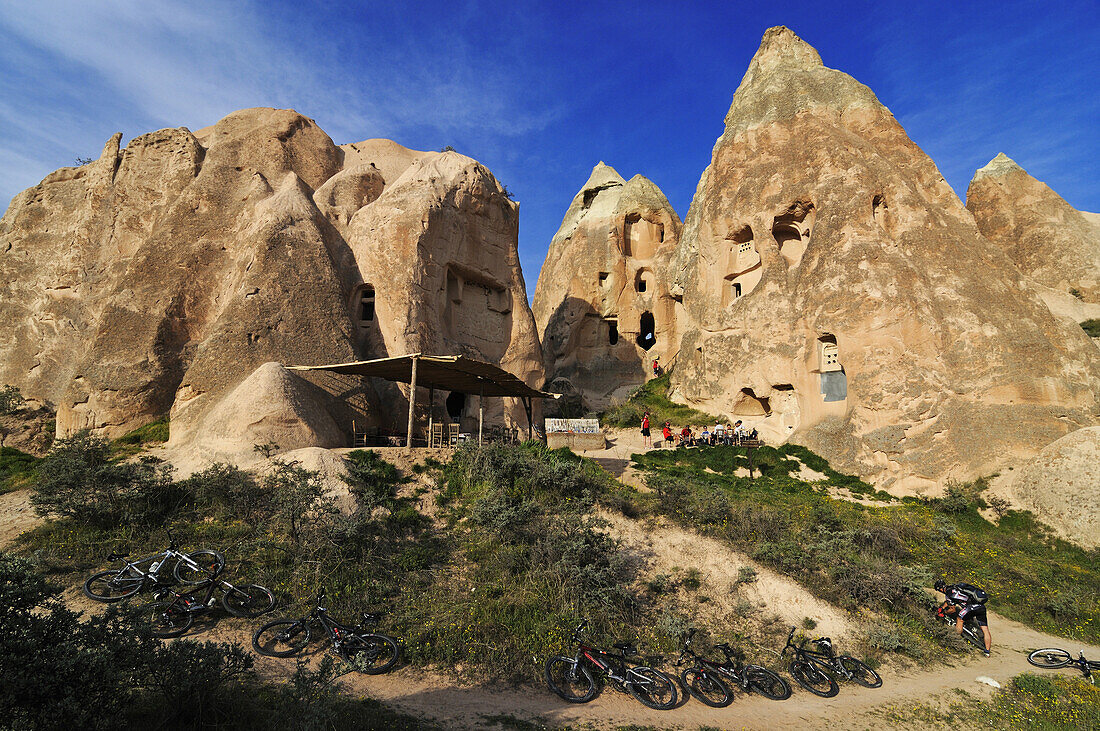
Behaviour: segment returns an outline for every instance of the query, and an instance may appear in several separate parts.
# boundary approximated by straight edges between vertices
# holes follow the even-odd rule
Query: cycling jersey
[[[973,601],[971,595],[958,585],[948,585],[943,592],[948,600],[959,607],[958,617],[964,620],[970,617],[980,626],[988,626],[985,605]]]

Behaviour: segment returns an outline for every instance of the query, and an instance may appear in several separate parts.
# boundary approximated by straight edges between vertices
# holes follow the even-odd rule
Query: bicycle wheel
[[[984,633],[981,627],[975,624],[964,624],[962,635],[965,640],[980,650],[984,652],[986,648],[985,649]]]
[[[276,600],[272,592],[262,586],[252,584],[240,586],[224,591],[221,600],[224,609],[233,616],[255,618],[272,610],[275,606]]]
[[[752,667],[745,670],[748,688],[752,691],[772,700],[785,700],[791,696],[792,690],[789,684],[776,673],[761,667]]]
[[[94,600],[107,603],[116,602],[134,595],[138,593],[144,584],[144,577],[130,574],[125,570],[111,569],[94,574],[83,583],[83,590],[86,596]]]
[[[211,579],[225,567],[225,558],[220,552],[209,549],[201,549],[186,555],[186,559],[178,560],[173,569],[173,574],[176,580],[183,584],[198,584]]]
[[[699,668],[689,668],[680,674],[681,683],[688,694],[710,707],[719,708],[728,706],[733,700],[733,695],[728,687],[715,673]]]
[[[657,710],[665,710],[673,708],[677,704],[678,696],[675,682],[662,672],[650,667],[640,666],[627,670],[627,680],[625,684],[629,693],[636,699],[648,707]]]
[[[839,687],[835,680],[810,662],[806,661],[800,661],[796,659],[790,663],[789,672],[799,685],[814,694],[823,697],[834,697],[839,691]]]
[[[193,625],[193,615],[174,602],[154,602],[138,608],[137,615],[149,625],[153,636],[164,639],[178,637],[184,634]]]
[[[590,701],[597,695],[597,688],[595,680],[587,667],[571,658],[559,656],[550,658],[545,666],[545,679],[550,690],[567,702],[574,703],[585,703]]]
[[[254,633],[252,640],[253,647],[260,654],[273,657],[289,657],[299,653],[309,644],[311,637],[311,630],[309,624],[301,620],[284,619],[274,621],[264,625]]]
[[[1068,666],[1072,661],[1072,657],[1068,652],[1060,649],[1050,648],[1034,650],[1027,658],[1029,663],[1040,668],[1058,668]]]
[[[843,655],[837,658],[837,661],[844,670],[851,675],[850,679],[854,682],[865,687],[872,688],[879,688],[882,684],[882,679],[874,670],[861,661],[853,657],[847,655]]]
[[[348,634],[344,637],[340,650],[340,656],[357,670],[366,674],[375,675],[383,673],[389,670],[397,663],[399,655],[399,648],[397,642],[386,636],[374,633],[361,635]]]

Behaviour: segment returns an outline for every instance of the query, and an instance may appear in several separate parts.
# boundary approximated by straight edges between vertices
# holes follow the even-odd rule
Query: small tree
[[[21,394],[19,389],[11,385],[5,385],[0,391],[0,414],[5,415],[15,414],[23,408],[25,400]]]
[[[263,478],[263,487],[267,491],[275,520],[285,525],[294,542],[300,545],[305,534],[328,525],[338,512],[333,499],[325,495],[325,490],[318,473],[303,468],[295,463],[277,462],[272,470]]]

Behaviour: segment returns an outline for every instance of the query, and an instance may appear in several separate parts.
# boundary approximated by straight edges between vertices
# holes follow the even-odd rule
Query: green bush
[[[1088,336],[1096,338],[1100,338],[1100,319],[1090,319],[1080,323],[1082,328]]]
[[[0,390],[0,415],[7,415],[14,414],[21,410],[25,403],[24,399],[18,388],[10,385],[5,385]]]
[[[50,451],[38,466],[38,485],[30,499],[39,514],[71,518],[94,527],[105,528],[124,523],[151,525],[158,523],[189,500],[188,494],[172,479],[170,466],[155,459],[147,458],[135,463],[112,462],[108,441],[87,432],[80,432],[72,437],[56,441]]]
[[[633,391],[625,402],[612,406],[600,415],[601,423],[606,426],[621,428],[640,428],[641,420],[645,411],[649,411],[650,415],[652,433],[659,434],[660,427],[666,420],[677,426],[689,425],[714,424],[720,418],[674,402],[667,397],[670,387],[670,374],[666,373],[658,378],[652,379]]]

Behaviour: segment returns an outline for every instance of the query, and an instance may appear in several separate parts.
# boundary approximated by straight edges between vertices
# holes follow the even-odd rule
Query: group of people
[[[661,429],[662,447],[669,448],[674,446],[681,447],[728,445],[738,445],[747,440],[754,440],[758,438],[757,430],[745,426],[740,419],[732,423],[717,422],[714,426],[704,425],[697,432],[693,425],[686,425],[677,432],[670,422],[666,420]],[[651,432],[651,419],[648,411],[642,416],[641,431],[645,447],[653,447]]]

